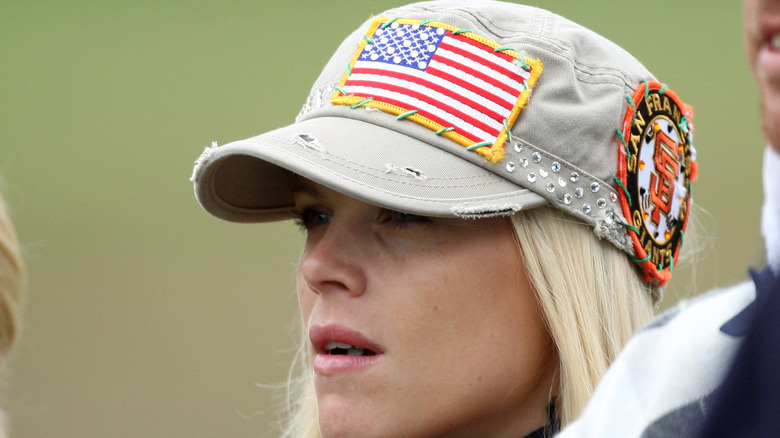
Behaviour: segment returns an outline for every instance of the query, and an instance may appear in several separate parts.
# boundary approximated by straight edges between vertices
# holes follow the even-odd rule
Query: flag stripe
[[[353,72],[368,69],[373,69],[411,75],[418,78],[432,82],[449,90],[449,95],[457,95],[462,94],[502,115],[510,113],[517,100],[517,96],[509,94],[478,79],[435,61],[424,71],[383,63],[357,61],[353,68]]]
[[[518,95],[523,89],[518,90],[484,73],[476,63],[458,54],[450,53],[443,55],[438,52],[434,55],[433,59],[454,68],[462,71],[480,79],[510,94]]]
[[[473,76],[441,63],[436,62],[432,62],[428,68],[427,73],[443,79],[480,94],[484,97],[506,108],[512,109],[517,97],[509,94]]]
[[[484,122],[491,122],[504,119],[509,116],[511,108],[509,109],[499,107],[491,102],[481,98],[479,96],[475,96],[480,102],[470,99],[475,94],[462,89],[462,93],[452,93],[453,84],[450,84],[450,88],[440,82],[434,82],[406,72],[388,71],[377,69],[357,68],[353,68],[353,73],[350,82],[364,80],[379,82],[384,75],[388,76],[404,82],[404,86],[423,93],[429,92],[436,93],[436,98],[441,101],[448,102],[457,102],[457,104],[462,104],[474,109],[475,113],[485,117]],[[429,75],[425,75],[431,79],[437,79]],[[493,107],[489,109],[486,105]]]
[[[455,125],[449,120],[452,116],[434,107],[429,108],[434,112],[424,109],[420,109],[417,114],[426,118],[444,127],[449,127]],[[486,132],[481,135],[475,134],[468,130],[456,129],[456,132],[474,142],[482,142],[484,138],[489,138]],[[378,96],[375,100],[400,107],[404,107],[405,103],[390,97],[382,96]],[[460,124],[461,128],[465,125]],[[386,94],[395,94],[389,92]],[[395,96],[399,98],[404,96]]]
[[[460,55],[483,66],[483,71],[486,63],[490,63],[490,67],[493,67],[489,71],[493,72],[498,76],[497,79],[502,80],[502,76],[511,85],[513,89],[522,90],[524,87],[522,83],[525,79],[519,72],[520,68],[512,63],[508,63],[502,59],[498,57],[499,53],[488,53],[484,51],[476,51],[473,46],[462,44],[455,40],[448,38],[440,44],[438,53],[443,56],[445,51]]]
[[[498,123],[496,127],[491,126],[461,110],[469,108],[457,108],[435,99],[430,96],[400,85],[395,85],[388,83],[365,81],[355,81],[350,83],[346,91],[351,92],[362,88],[371,94],[379,94],[383,91],[388,91],[407,96],[431,106],[440,108],[443,112],[448,113],[459,120],[477,128],[491,137],[497,137],[504,124]],[[410,101],[401,107],[407,109],[419,109],[415,106],[409,107]],[[462,123],[456,123],[458,126]]]
[[[514,64],[516,59],[510,55],[501,51],[495,53],[494,49],[474,39],[455,35],[453,35],[449,38],[452,43],[456,45],[467,44],[471,46],[478,51],[485,52],[487,55],[486,60],[495,55],[497,57],[510,64]],[[507,68],[511,70],[511,66]]]

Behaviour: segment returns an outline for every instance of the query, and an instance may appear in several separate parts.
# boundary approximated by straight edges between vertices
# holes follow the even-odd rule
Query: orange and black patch
[[[692,145],[692,109],[681,101],[678,96],[664,85],[654,81],[644,81],[638,88],[633,96],[628,97],[629,103],[622,131],[618,132],[620,139],[618,179],[623,212],[629,223],[625,224],[634,244],[636,255],[635,260],[643,270],[645,280],[662,287],[671,277],[684,237],[691,201],[691,183],[696,177],[695,150]]]

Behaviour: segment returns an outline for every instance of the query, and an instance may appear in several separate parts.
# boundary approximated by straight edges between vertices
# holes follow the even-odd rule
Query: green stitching
[[[649,89],[650,87],[648,81],[644,78],[641,80],[643,81],[645,85],[645,89],[644,98],[646,99],[649,95]]]
[[[363,38],[368,44],[373,44],[373,43],[372,39],[367,36],[364,35]]]
[[[446,127],[438,131],[436,131],[436,135],[441,135],[446,132],[452,131],[456,128],[450,127]]]
[[[470,30],[466,29],[462,29],[452,32],[453,35],[458,35],[458,34],[471,32]]]
[[[625,148],[625,151],[628,157],[629,156],[631,155],[626,141],[624,135],[623,137],[623,133],[618,129],[616,129],[616,132],[618,136]]]
[[[631,257],[632,260],[637,263],[642,263],[650,260],[651,256],[648,254],[645,258],[641,259],[633,257]]]
[[[512,141],[512,135],[506,119],[504,119],[503,122],[503,124],[506,130],[507,134],[507,141],[511,143]]]
[[[502,46],[494,49],[494,52],[497,52],[507,50],[514,50],[510,47],[506,46]]]
[[[352,73],[352,69],[351,64],[347,64],[347,70],[349,75],[353,74]]]
[[[618,224],[633,231],[638,235],[641,234],[639,230],[635,227],[627,223],[619,222],[621,221],[616,221]]]
[[[426,20],[425,20],[419,23],[420,26],[426,25],[427,23],[432,22],[437,20],[432,19],[428,19]]]
[[[483,142],[479,143],[478,143],[471,146],[466,149],[470,151],[480,148],[490,146],[492,143],[488,141]]]
[[[632,206],[632,199],[629,192],[628,191],[620,179],[616,176],[615,175],[614,179],[621,188],[626,196],[630,207]]]
[[[531,70],[531,66],[525,61],[526,56],[526,52],[525,51],[521,51],[515,63],[524,70],[529,71]]]
[[[405,118],[415,114],[419,111],[417,110],[413,110],[406,112],[397,116],[397,120],[401,120],[405,119]]]
[[[636,110],[636,106],[631,97],[632,96],[626,95],[626,99],[628,103],[632,106],[634,110]]]
[[[687,134],[689,131],[688,122],[686,117],[684,116],[683,116],[678,126],[683,132]]]
[[[381,29],[384,29],[392,24],[392,23],[401,18],[400,16],[398,17],[396,17],[389,21],[385,23],[380,26]]]
[[[660,89],[658,93],[662,95],[664,94],[667,88],[667,85],[665,84],[664,83],[661,89]]]
[[[347,94],[344,89],[339,86],[337,86],[336,85],[335,90],[339,91],[342,95],[347,95]]]
[[[670,274],[674,274],[673,273],[675,262],[674,257],[672,256],[670,256],[670,263],[669,267],[670,271]]]
[[[357,103],[350,106],[351,109],[355,109],[375,99],[373,97],[369,97],[360,102]]]

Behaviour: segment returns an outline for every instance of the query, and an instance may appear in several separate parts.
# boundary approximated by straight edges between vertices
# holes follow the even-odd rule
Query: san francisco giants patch
[[[662,287],[671,277],[683,241],[691,203],[691,183],[696,177],[695,150],[692,145],[692,109],[681,101],[678,96],[664,85],[654,81],[644,81],[630,99],[622,131],[618,163],[618,178],[621,185],[621,206],[628,221],[628,232],[633,241],[636,254],[635,260],[643,270],[645,280]]]

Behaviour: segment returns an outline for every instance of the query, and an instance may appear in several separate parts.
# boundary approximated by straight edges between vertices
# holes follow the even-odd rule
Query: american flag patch
[[[473,33],[447,24],[429,20],[392,19],[381,17],[374,20],[359,46],[331,100],[335,104],[373,107],[418,123],[482,155],[491,162],[498,162],[504,155],[504,143],[511,135],[510,131],[542,71],[542,63]]]

